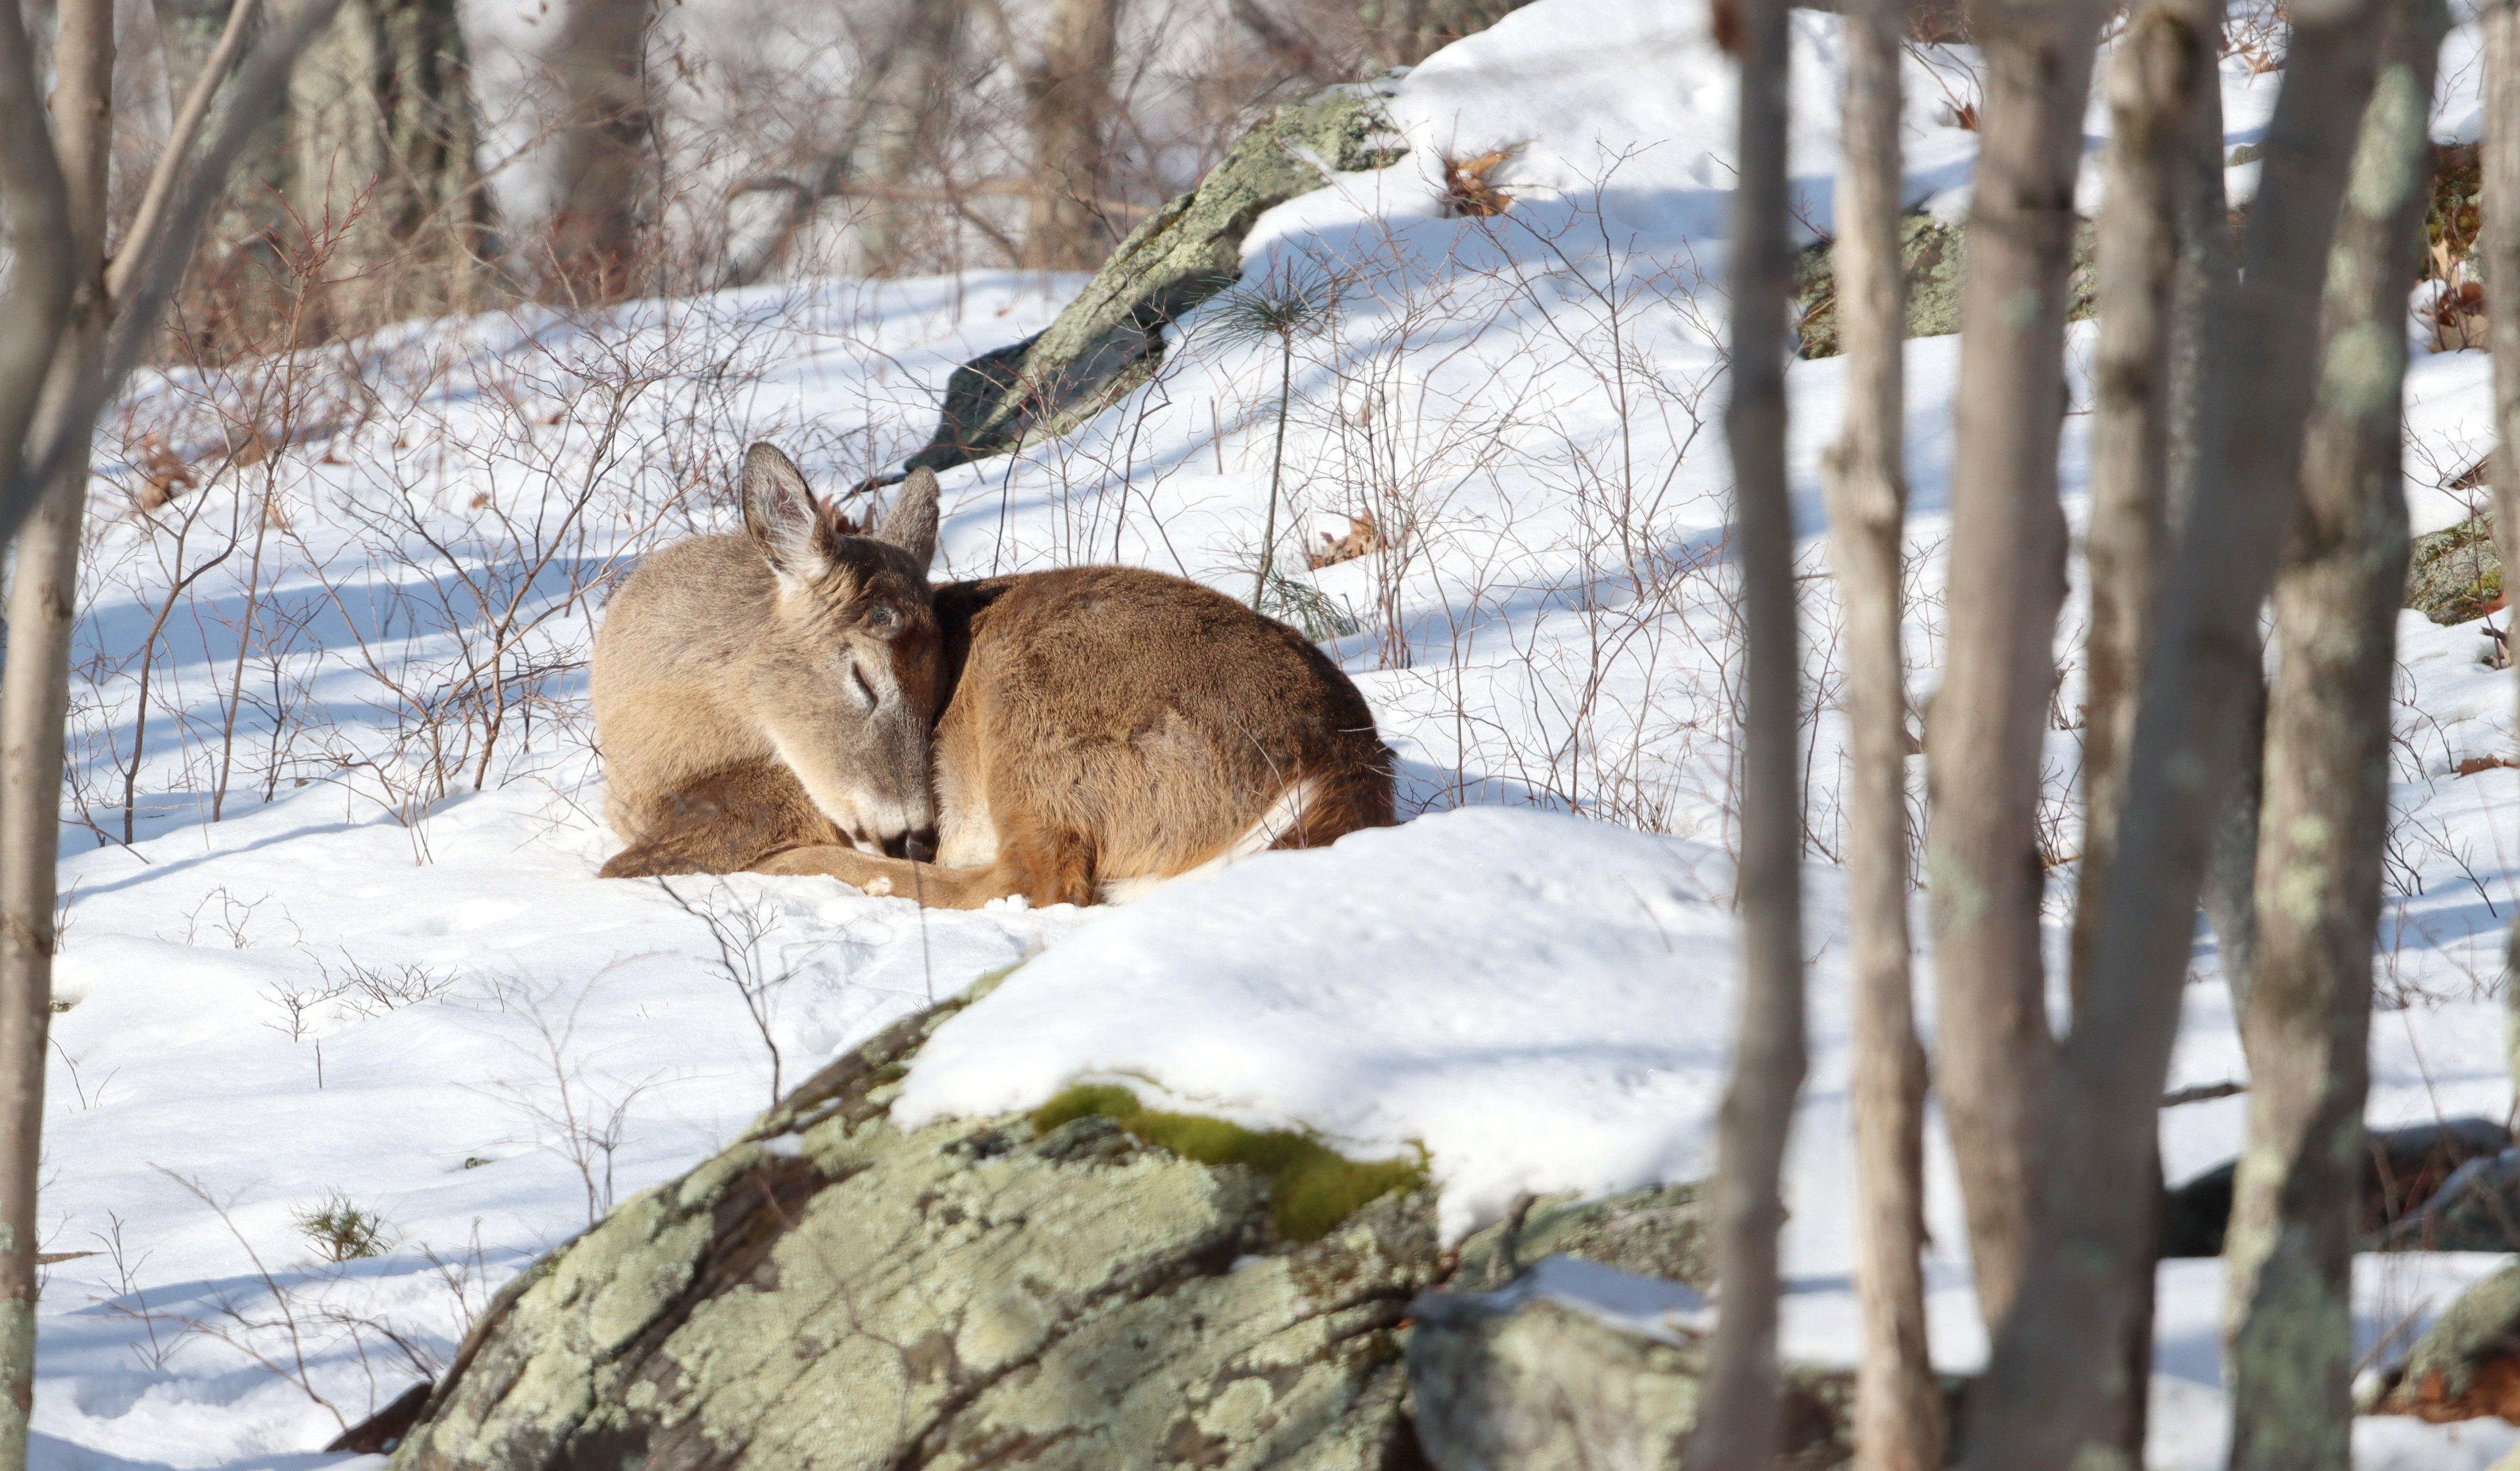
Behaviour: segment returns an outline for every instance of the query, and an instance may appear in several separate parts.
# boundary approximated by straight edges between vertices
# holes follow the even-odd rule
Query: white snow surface
[[[1707,1153],[1699,1136],[1720,1092],[1725,1043],[1702,1019],[1731,1012],[1736,985],[1727,859],[1718,849],[1549,813],[1468,807],[1345,837],[1326,852],[1262,854],[1205,881],[1180,883],[1086,919],[1069,940],[1018,969],[985,1000],[945,1024],[915,1060],[894,1116],[914,1122],[1028,1107],[1077,1078],[1155,1084],[1173,1105],[1322,1130],[1353,1151],[1383,1155],[1423,1147],[1440,1184],[1448,1234],[1501,1214],[1517,1191],[1594,1193],[1702,1173]]]
[[[1117,909],[930,913],[810,878],[605,882],[600,773],[584,709],[584,652],[607,591],[653,546],[735,524],[731,470],[747,439],[775,438],[835,491],[916,447],[953,365],[1041,329],[1079,282],[1001,271],[910,282],[811,281],[568,319],[529,313],[417,326],[300,365],[319,377],[356,366],[364,393],[274,395],[291,362],[148,381],[109,436],[84,570],[44,1213],[52,1266],[39,1321],[38,1467],[304,1467],[337,1430],[439,1366],[489,1291],[606,1204],[689,1169],[809,1071],[896,1017],[1023,961],[942,1031],[913,1071],[902,1108],[921,1117],[1028,1106],[1077,1079],[1119,1080],[1167,1104],[1310,1129],[1363,1154],[1423,1148],[1452,1231],[1492,1218],[1517,1190],[1606,1189],[1703,1172],[1737,998],[1726,802],[1735,684],[1718,345],[1732,85],[1697,0],[1542,0],[1410,72],[1389,103],[1411,156],[1381,173],[1339,175],[1254,227],[1245,279],[1336,279],[1338,310],[1295,347],[1277,564],[1398,754],[1405,826],[1249,863]],[[2508,1111],[2498,977],[2520,846],[2520,771],[2458,766],[2513,751],[2513,676],[2482,666],[2479,629],[2402,619],[2395,801],[2368,1114],[2379,1125]],[[1278,358],[1209,331],[1193,313],[1156,379],[1072,437],[946,474],[939,578],[1103,559],[1160,567],[1248,596],[1270,499]],[[1816,473],[1840,412],[1840,364],[1792,365],[1790,467],[1807,571],[1811,1073],[1789,1158],[1784,1348],[1822,1361],[1854,1358],[1837,650]],[[2220,1465],[2219,1264],[2162,1268],[2152,1464]],[[1935,684],[1957,340],[1908,347],[1913,689]],[[2486,357],[2418,354],[2408,384],[2408,498],[2417,532],[2468,515],[2479,493],[2457,483],[2490,440]],[[1919,48],[1910,61],[1910,199],[1963,209],[1976,137],[1949,120],[1977,86],[1967,48]],[[1956,1369],[1984,1358],[1946,1140],[1927,1137],[1933,1352]],[[1793,171],[1805,221],[1825,230],[1834,143],[1836,21],[1797,12]],[[2359,1340],[2423,1320],[2496,1259],[2406,1254],[2358,1263]],[[2245,1075],[2211,938],[2199,931],[2173,1086]],[[2362,1467],[2483,1468],[2512,1445],[2511,1427],[2360,1424]],[[2079,731],[2049,732],[2052,958],[2071,906]],[[2165,1111],[2161,1143],[2174,1180],[2236,1153],[2245,1097]],[[1506,148],[1509,213],[1443,218],[1440,159]],[[297,1222],[338,1193],[382,1221],[379,1254],[334,1264]],[[2229,147],[2260,137],[2280,79],[2235,53],[2222,70]],[[2089,327],[2078,328],[2063,470],[2068,518],[2086,516]],[[2473,137],[2477,71],[2472,19],[2447,52],[2436,130]],[[1296,553],[1370,513],[1393,545],[1315,571]],[[165,507],[141,508],[153,455],[172,451],[199,480]],[[2060,622],[2060,718],[2076,708],[2080,594]],[[242,422],[284,448],[248,464],[222,457]],[[2106,110],[2092,108],[2084,186],[2092,198]],[[1581,1274],[1532,1289],[1599,1297]]]

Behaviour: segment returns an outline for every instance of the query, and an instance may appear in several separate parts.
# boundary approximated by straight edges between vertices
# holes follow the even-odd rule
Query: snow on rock
[[[1707,846],[1528,810],[1471,807],[1350,835],[1327,850],[1266,853],[1207,880],[1171,884],[1133,906],[1101,912],[941,1029],[913,1065],[895,1115],[913,1129],[942,1115],[985,1115],[1034,1105],[1078,1079],[1128,1082],[1169,1105],[1324,1131],[1352,1152],[1387,1154],[1422,1145],[1442,1190],[1441,1225],[1453,1238],[1500,1213],[1518,1191],[1604,1191],[1702,1174],[1737,991],[1729,861]]]

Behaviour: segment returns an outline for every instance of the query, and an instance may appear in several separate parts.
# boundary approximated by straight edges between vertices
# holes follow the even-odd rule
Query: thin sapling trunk
[[[1786,180],[1787,10],[1784,0],[1732,0],[1739,69],[1738,172],[1731,212],[1731,396],[1725,419],[1733,470],[1745,663],[1737,885],[1743,936],[1743,986],[1732,1075],[1719,1114],[1713,1230],[1720,1308],[1698,1423],[1685,1458],[1689,1471],[1728,1471],[1770,1464],[1778,1430],[1777,1334],[1783,1153],[1806,1061],[1799,860],[1801,814],[1797,762],[1799,657],[1791,511],[1786,477],[1783,358],[1790,275]]]
[[[1902,627],[1905,281],[1900,252],[1902,7],[1893,0],[1856,0],[1847,13],[1844,161],[1838,188],[1834,263],[1848,389],[1845,428],[1823,463],[1830,554],[1845,609],[1852,761],[1848,786],[1850,922],[1856,989],[1852,1106],[1857,1175],[1857,1286],[1865,1335],[1856,1387],[1855,1435],[1858,1471],[1940,1471],[1946,1436],[1941,1396],[1928,1353],[1921,1256],[1924,1245],[1921,1150],[1926,1063],[1915,1028],[1908,908],[1912,891],[1906,773],[1908,741]]]

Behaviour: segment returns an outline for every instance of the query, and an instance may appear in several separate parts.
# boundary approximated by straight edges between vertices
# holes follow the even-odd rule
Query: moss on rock
[[[1203,1164],[1240,1166],[1260,1178],[1269,1188],[1271,1228],[1285,1241],[1317,1241],[1364,1206],[1383,1196],[1424,1186],[1428,1177],[1422,1157],[1366,1161],[1348,1160],[1310,1134],[1288,1131],[1256,1131],[1214,1117],[1148,1110],[1126,1087],[1079,1084],[1066,1090],[1030,1115],[1036,1131],[1046,1135],[1080,1118],[1104,1117],[1133,1137]]]

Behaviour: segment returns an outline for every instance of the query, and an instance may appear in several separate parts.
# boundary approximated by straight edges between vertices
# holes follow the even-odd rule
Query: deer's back
[[[946,863],[967,862],[1017,835],[1010,826],[1082,834],[1105,879],[1181,872],[1238,841],[1297,780],[1311,780],[1326,805],[1307,841],[1391,821],[1388,758],[1363,695],[1329,658],[1300,634],[1205,586],[1141,568],[1081,567],[949,585],[935,592],[953,685],[936,744],[937,782],[946,807]]]

